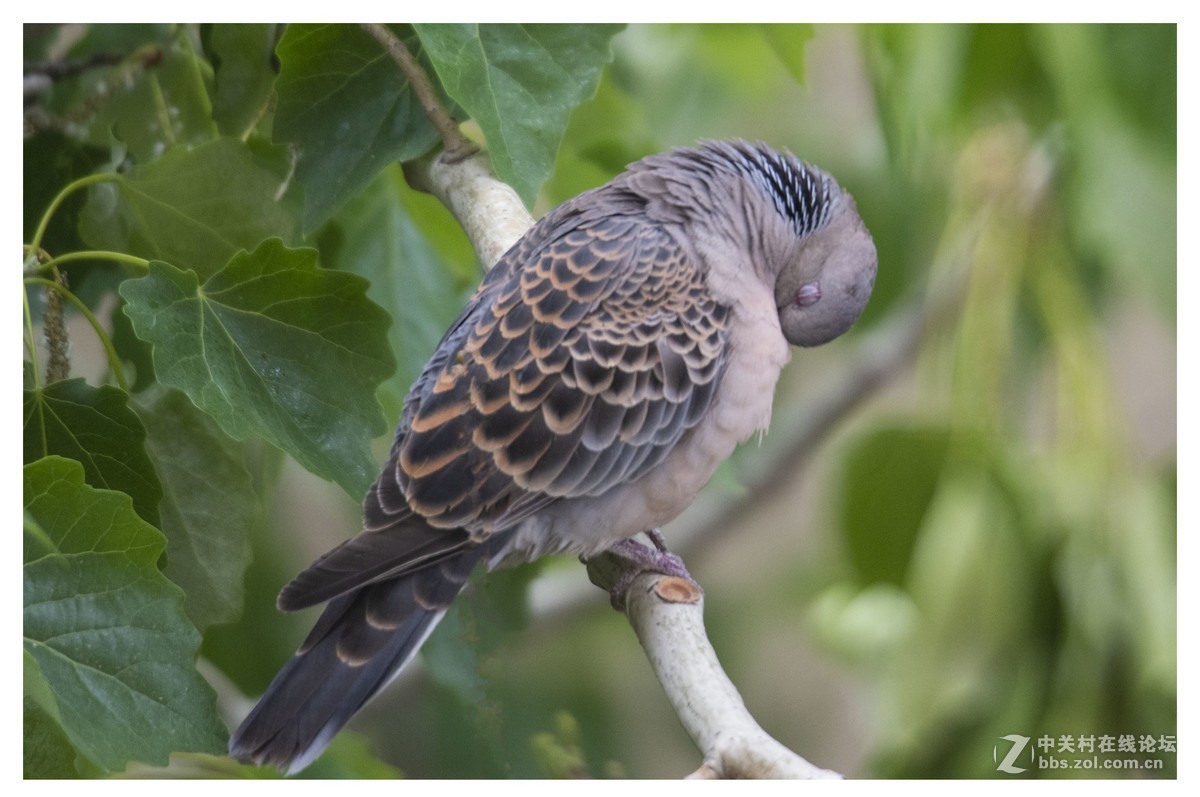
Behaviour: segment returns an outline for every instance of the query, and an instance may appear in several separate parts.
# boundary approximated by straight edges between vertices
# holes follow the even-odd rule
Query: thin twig
[[[444,107],[430,79],[402,41],[384,25],[376,23],[362,23],[362,28],[384,47],[403,72],[419,101],[425,114],[442,138],[445,159],[452,163],[467,157],[477,151],[478,147],[460,131],[458,125]]]

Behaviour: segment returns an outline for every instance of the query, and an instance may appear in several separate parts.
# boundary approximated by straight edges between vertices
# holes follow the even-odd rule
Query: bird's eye
[[[819,283],[815,282],[809,282],[800,286],[795,295],[794,302],[797,306],[802,307],[810,306],[819,301],[822,295],[821,289]]]

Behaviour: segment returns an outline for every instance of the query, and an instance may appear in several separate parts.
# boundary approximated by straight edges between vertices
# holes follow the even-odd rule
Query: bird
[[[231,756],[293,774],[314,761],[342,727],[410,661],[481,561],[491,570],[559,553],[590,557],[667,523],[686,508],[732,449],[769,425],[776,382],[793,349],[824,344],[848,331],[864,310],[877,276],[877,250],[850,194],[823,170],[764,144],[735,139],[702,142],[642,158],[603,186],[580,194],[546,214],[491,267],[407,393],[387,462],[363,501],[363,530],[322,556],[281,590],[276,605],[285,612],[328,603],[310,633],[230,739]]]

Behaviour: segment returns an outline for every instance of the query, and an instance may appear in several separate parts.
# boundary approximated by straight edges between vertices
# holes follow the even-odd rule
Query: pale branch
[[[613,594],[614,602],[621,604],[667,697],[685,729],[704,756],[701,766],[688,777],[737,779],[766,778],[823,779],[841,777],[837,773],[814,766],[766,733],[750,714],[735,686],[725,673],[708,638],[703,619],[703,590],[690,579],[643,570],[638,563],[610,551],[587,559],[587,571],[593,583],[611,593],[620,584],[628,585],[621,594]]]
[[[495,177],[486,153],[478,152],[465,158],[453,161],[440,152],[434,156],[405,164],[404,171],[407,180],[413,188],[433,194],[447,207],[459,222],[473,246],[480,263],[488,269],[535,223],[513,188]]]

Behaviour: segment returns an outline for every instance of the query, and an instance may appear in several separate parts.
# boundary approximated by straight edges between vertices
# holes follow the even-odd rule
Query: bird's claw
[[[626,594],[632,583],[640,574],[647,572],[659,573],[666,576],[681,578],[695,584],[682,559],[667,549],[661,532],[655,529],[645,532],[654,547],[649,547],[631,538],[622,540],[610,547],[606,552],[624,561],[609,590],[612,605],[616,610],[624,612],[626,607]]]

